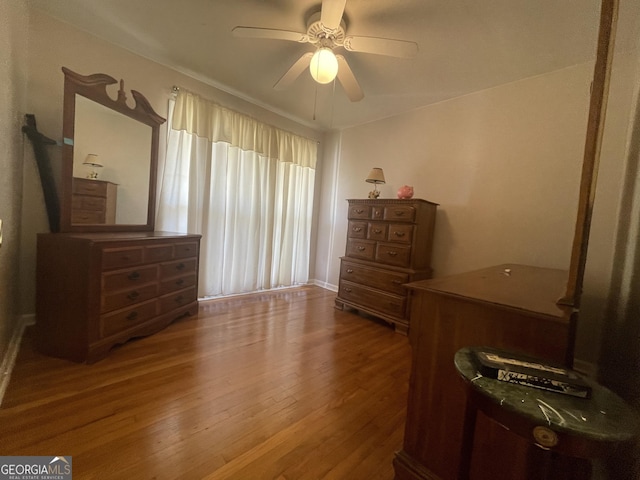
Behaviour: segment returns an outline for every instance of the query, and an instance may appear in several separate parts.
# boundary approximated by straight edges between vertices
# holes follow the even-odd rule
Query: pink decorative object
[[[412,186],[404,185],[398,190],[397,195],[399,199],[409,199],[413,197],[414,191],[413,187]]]

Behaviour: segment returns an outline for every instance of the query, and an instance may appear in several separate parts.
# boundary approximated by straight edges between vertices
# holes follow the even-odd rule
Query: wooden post
[[[592,85],[591,96],[579,197],[578,212],[576,222],[568,280],[565,295],[556,303],[579,308],[583,285],[583,280],[587,255],[589,235],[594,202],[601,148],[607,105],[610,77],[618,12],[619,0],[602,0],[597,54]]]

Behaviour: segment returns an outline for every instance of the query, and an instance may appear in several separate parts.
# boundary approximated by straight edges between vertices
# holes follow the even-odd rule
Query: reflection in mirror
[[[76,94],[75,123],[75,134],[73,156],[73,175],[74,179],[72,224],[112,223],[119,224],[145,224],[148,212],[149,182],[152,131],[151,127],[86,98]],[[107,214],[95,217],[93,212],[99,212],[104,209]]]
[[[86,76],[62,67],[65,78],[64,85],[62,189],[60,215],[60,232],[137,232],[154,230],[155,204],[159,133],[160,125],[166,121],[155,112],[145,97],[136,90],[131,90],[132,102],[128,102],[123,80],[118,81],[109,75],[99,73]],[[107,87],[120,85],[114,97],[107,92]]]

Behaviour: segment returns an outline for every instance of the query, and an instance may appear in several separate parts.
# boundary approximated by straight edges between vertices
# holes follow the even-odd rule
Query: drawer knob
[[[400,232],[397,231],[393,233],[398,237],[403,237],[405,236],[405,232]]]
[[[536,426],[533,430],[533,435],[535,442],[543,447],[548,448],[555,447],[558,443],[558,437],[556,433],[552,430],[546,427],[542,426]]]
[[[139,272],[135,271],[128,275],[128,278],[133,281],[134,280],[136,280],[140,278],[140,276]]]
[[[131,300],[134,300],[138,298],[140,294],[136,291],[135,290],[133,291],[127,295],[127,298]]]
[[[353,230],[355,232],[360,232],[362,231],[362,227],[354,227]]]
[[[135,311],[133,311],[126,316],[126,319],[129,320],[134,320],[138,317],[138,313]]]
[[[381,210],[380,212],[379,210],[375,212],[375,216],[378,217],[382,216],[381,215]]]
[[[396,210],[395,213],[396,216],[404,216],[405,212],[401,210]]]
[[[184,279],[180,279],[176,281],[175,284],[180,286],[180,285],[184,284]]]
[[[353,273],[353,269],[350,268],[345,271],[350,274]]]
[[[398,252],[394,251],[391,251],[387,252],[389,256],[390,256],[394,257],[397,256]]]
[[[392,280],[391,284],[392,282],[395,285],[401,285],[402,283],[401,281],[397,280]]]
[[[360,214],[364,213],[364,210],[362,209],[355,209],[355,213]]]
[[[185,268],[185,264],[183,263],[181,263],[176,266],[177,271],[178,270],[181,270]]]
[[[185,298],[181,295],[180,295],[176,297],[175,300],[176,303],[182,303],[184,299]]]
[[[382,232],[382,230],[380,229],[374,229],[373,232],[377,234],[383,233]]]
[[[345,287],[344,290],[349,293],[352,292],[352,289],[348,287]]]
[[[363,251],[366,249],[364,246],[358,246],[357,249],[362,252]]]

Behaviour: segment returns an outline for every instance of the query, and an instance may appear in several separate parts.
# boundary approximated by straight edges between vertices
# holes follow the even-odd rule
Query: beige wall
[[[25,88],[27,73],[26,62],[23,55],[26,50],[27,38],[27,13],[26,2],[22,0],[0,0],[0,77],[2,84],[0,91],[0,219],[3,223],[2,230],[2,245],[0,249],[0,366],[19,321],[18,288],[19,266],[20,210],[22,191],[22,155],[24,142],[21,130],[24,121],[26,94]],[[0,375],[6,373],[0,370]]]
[[[133,89],[142,92],[159,115],[166,117],[169,96],[174,85],[184,88],[236,110],[268,123],[304,136],[320,140],[322,134],[207,85],[186,75],[140,57],[42,14],[32,9],[28,29],[30,33],[29,56],[28,109],[37,116],[39,131],[56,140],[62,140],[63,66],[81,74],[105,73],[117,79],[123,79],[126,92]],[[25,164],[25,189],[21,264],[25,274],[21,283],[22,311],[28,313],[34,312],[35,292],[35,257],[37,233],[48,231],[48,227],[39,179],[32,160],[27,158]],[[50,154],[54,169],[60,171],[60,148],[52,147]],[[166,123],[161,129],[160,158],[164,155]]]
[[[324,183],[323,208],[333,220],[332,238],[322,244],[326,257],[318,256],[316,272],[327,272],[322,281],[334,288],[338,283],[339,258],[345,250],[347,198],[365,198],[371,186],[363,181],[371,167],[383,167],[387,183],[381,187],[382,197],[395,198],[397,189],[404,184],[414,185],[416,197],[439,203],[434,250],[434,276],[442,276],[503,263],[517,263],[564,269],[568,269],[573,238],[593,67],[591,63],[576,66],[457,98],[398,116],[342,131],[334,164],[336,184]],[[596,363],[600,341],[599,337],[610,279],[621,186],[623,179],[627,132],[635,74],[636,53],[616,55],[601,167],[585,283],[584,307],[578,334],[577,358]]]

